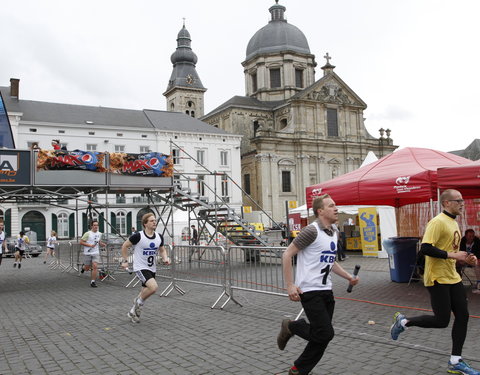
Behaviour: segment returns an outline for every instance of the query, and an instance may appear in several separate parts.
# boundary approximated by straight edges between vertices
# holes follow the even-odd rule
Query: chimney
[[[19,83],[20,79],[12,78],[10,78],[10,96],[17,99],[18,101],[19,97]]]

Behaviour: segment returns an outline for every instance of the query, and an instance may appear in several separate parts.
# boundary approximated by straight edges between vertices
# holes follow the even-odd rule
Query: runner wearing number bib
[[[164,247],[163,238],[159,233],[155,232],[157,222],[153,213],[147,213],[142,218],[142,223],[144,230],[134,233],[122,246],[122,266],[128,270],[128,249],[134,247],[133,258],[133,270],[142,283],[142,288],[139,295],[134,299],[134,303],[127,315],[132,322],[139,323],[141,310],[144,304],[145,300],[155,293],[158,288],[158,285],[155,279],[157,254],[161,255],[162,259],[165,264],[171,264]]]

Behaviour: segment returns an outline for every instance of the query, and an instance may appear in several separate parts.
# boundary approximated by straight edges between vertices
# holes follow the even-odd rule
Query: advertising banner
[[[42,150],[44,149],[38,151],[37,166],[37,170],[86,170],[100,172],[105,172],[104,161],[105,155],[106,154],[94,151],[83,151],[77,150],[73,151],[59,150]]]
[[[369,207],[365,208],[359,208],[358,211],[360,231],[362,246],[362,252],[364,256],[371,256],[378,257],[378,230],[377,211],[375,207]]]
[[[136,154],[118,153],[110,153],[110,172],[117,173],[125,175],[138,176],[169,177],[173,177],[173,162],[171,156],[156,152],[151,152],[147,153]]]
[[[4,104],[1,92],[0,93],[0,147],[14,149],[15,147],[12,133],[7,113]]]
[[[0,185],[31,185],[30,159],[30,151],[0,150]]]

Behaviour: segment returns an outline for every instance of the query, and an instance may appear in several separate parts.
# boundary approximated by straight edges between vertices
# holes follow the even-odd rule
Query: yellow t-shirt
[[[440,213],[427,224],[426,230],[421,243],[427,243],[447,252],[458,252],[461,236],[457,222],[446,214]],[[441,284],[453,284],[461,282],[461,278],[456,270],[455,265],[456,261],[450,258],[444,259],[426,256],[425,259],[424,286],[433,286],[435,281]]]

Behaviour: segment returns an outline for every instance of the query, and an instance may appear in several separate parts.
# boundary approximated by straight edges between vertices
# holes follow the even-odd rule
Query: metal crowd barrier
[[[211,286],[221,287],[224,290],[212,306],[213,309],[223,296],[227,294],[226,275],[227,270],[225,252],[224,248],[220,246],[202,246],[174,245],[170,253],[171,267],[167,270],[167,274],[159,274],[160,277],[172,279],[168,285],[160,294],[160,296],[168,296],[174,289],[182,295],[186,293],[178,284],[178,282],[192,283]]]

